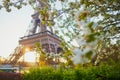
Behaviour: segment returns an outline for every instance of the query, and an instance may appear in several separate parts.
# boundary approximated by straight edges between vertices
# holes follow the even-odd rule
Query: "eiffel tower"
[[[51,53],[58,54],[62,49],[60,46],[61,41],[60,40],[58,36],[54,34],[52,28],[48,29],[50,30],[46,29],[49,28],[45,25],[42,25],[41,21],[39,17],[40,13],[39,15],[39,12],[35,11],[36,12],[32,15],[32,19],[29,27],[26,34],[24,35],[26,36],[21,37],[19,41],[19,45],[17,46],[12,54],[10,54],[8,60],[5,61],[5,63],[14,65],[18,63],[19,59],[25,54],[25,48],[29,47],[32,51],[33,49],[34,51],[35,45],[37,42],[41,44],[43,50],[44,49],[46,52]],[[39,7],[41,8],[43,7],[43,3],[39,0]]]

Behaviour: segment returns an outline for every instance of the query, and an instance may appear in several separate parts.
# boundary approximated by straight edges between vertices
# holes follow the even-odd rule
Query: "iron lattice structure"
[[[60,46],[60,42],[61,42],[58,36],[54,34],[52,29],[49,29],[52,31],[47,30],[47,26],[46,25],[42,25],[41,20],[40,22],[39,14],[40,16],[39,12],[35,11],[36,12],[32,15],[32,19],[30,24],[31,24],[29,28],[28,26],[27,34],[25,36],[21,37],[19,41],[19,45],[17,46],[12,54],[10,54],[9,58],[3,63],[5,63],[14,65],[18,63],[19,59],[25,54],[25,48],[27,47],[31,48],[32,51],[35,47],[35,45],[37,42],[41,44],[42,45],[42,49],[43,49],[48,53],[53,53],[58,54],[62,49]],[[39,6],[37,6],[41,8],[43,7],[43,3],[41,2],[39,2]]]

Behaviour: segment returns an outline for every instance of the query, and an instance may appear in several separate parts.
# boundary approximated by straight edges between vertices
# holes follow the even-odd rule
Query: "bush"
[[[86,76],[86,70],[83,68],[78,68],[80,69],[76,69],[75,72],[75,80],[84,80],[84,79]]]
[[[20,73],[16,73],[4,72],[0,72],[0,80],[22,80],[22,75]]]
[[[25,73],[24,76],[24,80],[74,80],[74,74],[73,70],[68,70],[57,68],[59,69],[55,69],[51,67],[45,67],[41,68],[34,68],[30,69],[30,72],[29,73]]]
[[[76,69],[62,69],[64,68],[60,69],[62,68],[55,69],[51,67],[35,68],[30,69],[30,72],[29,73],[25,73],[24,76],[24,80],[120,80],[120,68],[119,70],[120,66],[120,63],[115,63],[117,64],[111,65],[102,64],[99,66],[94,66],[84,67],[80,67]]]

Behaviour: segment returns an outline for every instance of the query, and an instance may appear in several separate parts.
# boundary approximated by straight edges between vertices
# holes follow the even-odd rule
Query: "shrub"
[[[120,66],[120,62],[119,65],[117,62],[116,64],[112,65],[101,64],[100,66],[96,66],[82,67],[82,66],[76,69],[66,69],[62,68],[61,70],[61,68],[55,69],[51,67],[35,68],[30,69],[30,72],[29,73],[25,73],[24,76],[24,80],[120,80],[120,68],[119,70]]]
[[[74,80],[74,72],[71,70],[59,69],[61,68],[55,69],[51,67],[46,67],[44,68],[34,68],[30,69],[30,72],[29,73],[25,73],[24,76],[24,80]]]
[[[66,69],[68,70],[63,70],[62,80],[75,80],[75,71],[72,69]]]
[[[78,68],[80,69],[75,69],[75,80],[84,80],[84,79],[86,76],[86,72],[84,68]]]

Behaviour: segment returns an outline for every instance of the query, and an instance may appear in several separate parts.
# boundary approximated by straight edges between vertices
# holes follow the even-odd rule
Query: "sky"
[[[33,7],[27,6],[25,6],[19,10],[15,9],[11,9],[13,10],[10,12],[6,12],[6,10],[5,9],[1,9],[0,12],[0,56],[3,57],[7,58],[12,52],[13,54],[14,49],[18,46],[19,43],[18,42],[21,36],[22,37],[23,37],[26,31],[28,26],[29,26],[31,19],[32,19],[31,16],[34,12],[32,8]]]

